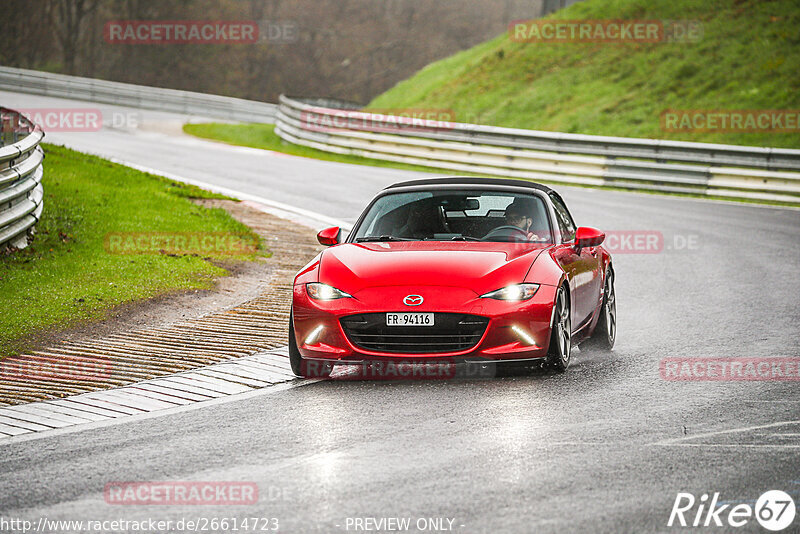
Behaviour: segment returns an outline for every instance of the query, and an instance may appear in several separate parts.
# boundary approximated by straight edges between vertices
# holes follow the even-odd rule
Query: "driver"
[[[507,225],[519,228],[526,234],[528,241],[535,241],[540,240],[539,236],[530,231],[533,221],[532,215],[536,206],[532,199],[521,198],[517,198],[506,208],[505,215],[505,220]]]
[[[397,237],[408,238],[425,238],[433,236],[438,220],[437,209],[435,205],[429,202],[423,201],[417,201],[410,205],[407,212],[407,222],[397,232]]]

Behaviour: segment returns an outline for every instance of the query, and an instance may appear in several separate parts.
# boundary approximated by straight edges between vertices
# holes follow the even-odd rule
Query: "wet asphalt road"
[[[720,493],[720,501],[751,502],[768,489],[780,489],[800,499],[800,398],[797,381],[683,382],[662,380],[658,362],[669,357],[798,357],[800,342],[800,274],[800,211],[714,203],[659,196],[559,187],[578,223],[608,230],[658,231],[663,237],[663,251],[647,254],[615,253],[619,333],[612,355],[577,351],[569,372],[497,379],[385,382],[330,380],[185,412],[0,445],[0,517],[96,520],[121,518],[131,520],[261,516],[279,518],[281,532],[346,532],[354,518],[410,517],[413,528],[420,518],[449,518],[454,532],[666,532],[669,515],[678,492]],[[47,140],[106,155],[351,220],[380,187],[417,174],[262,154],[159,134],[104,130],[96,134],[49,134]],[[261,495],[257,505],[234,507],[113,506],[105,503],[102,490],[108,481],[237,480],[257,482]],[[0,102],[9,107],[45,107],[55,100],[0,94]],[[709,528],[716,532],[762,531],[753,519],[745,528]],[[144,112],[155,121],[166,116]]]

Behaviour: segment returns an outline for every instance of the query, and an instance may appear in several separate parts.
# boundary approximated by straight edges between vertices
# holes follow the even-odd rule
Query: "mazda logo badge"
[[[407,295],[403,300],[404,304],[408,306],[418,306],[422,304],[424,300],[422,296],[418,295]]]

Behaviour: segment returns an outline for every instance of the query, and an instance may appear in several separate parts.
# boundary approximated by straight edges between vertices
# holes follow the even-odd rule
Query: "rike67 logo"
[[[796,513],[796,504],[790,495],[780,490],[771,490],[762,494],[757,500],[754,505],[742,503],[721,502],[719,498],[720,494],[715,492],[709,503],[709,494],[704,494],[698,499],[691,493],[678,493],[668,521],[667,526],[696,527],[732,527],[736,528],[745,526],[754,518],[765,529],[772,531],[781,531],[789,527],[794,521]]]

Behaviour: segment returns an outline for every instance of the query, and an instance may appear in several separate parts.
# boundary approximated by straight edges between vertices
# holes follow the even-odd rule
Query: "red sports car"
[[[299,272],[294,281],[289,334],[290,361],[295,374],[306,377],[328,376],[334,365],[384,362],[493,362],[502,367],[532,367],[540,363],[562,372],[570,365],[571,347],[583,341],[609,351],[614,345],[616,330],[614,275],[610,255],[601,245],[606,235],[597,229],[576,226],[561,196],[553,190],[540,184],[509,179],[439,178],[398,183],[385,189],[374,198],[343,242],[339,227],[325,229],[318,234],[319,243],[329,246]]]

